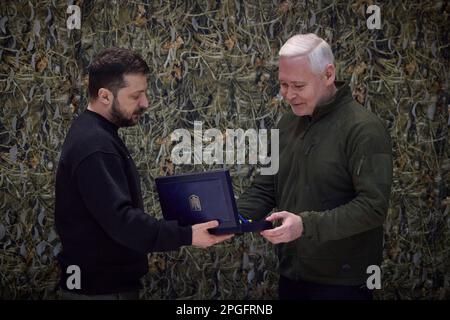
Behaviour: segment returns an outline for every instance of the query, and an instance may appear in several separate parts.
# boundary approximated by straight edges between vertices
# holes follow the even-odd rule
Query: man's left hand
[[[282,219],[282,224],[276,228],[262,231],[260,234],[269,241],[274,244],[290,242],[298,238],[302,235],[303,231],[303,225],[302,218],[297,215],[287,211],[282,211],[280,212],[276,212],[265,219],[268,221],[274,222],[273,221]]]

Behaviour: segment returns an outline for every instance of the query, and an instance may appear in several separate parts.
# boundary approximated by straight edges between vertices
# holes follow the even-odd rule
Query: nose
[[[141,108],[146,109],[149,107],[149,101],[146,94],[145,94],[143,98],[140,103]]]
[[[285,99],[286,99],[288,103],[294,99],[296,95],[293,91],[288,88],[287,88],[285,92]]]

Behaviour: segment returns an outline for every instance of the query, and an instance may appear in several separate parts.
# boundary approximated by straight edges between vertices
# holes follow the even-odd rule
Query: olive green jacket
[[[336,82],[338,90],[332,101],[317,107],[312,116],[296,116],[291,112],[283,116],[278,124],[280,141],[279,145],[280,163],[278,174],[268,176],[258,175],[250,188],[243,193],[237,203],[239,212],[243,215],[256,220],[261,219],[273,210],[291,212],[302,216],[304,231],[300,238],[288,243],[276,245],[279,261],[280,274],[290,279],[302,280],[325,284],[348,285],[365,284],[368,277],[367,267],[371,265],[380,265],[382,259],[383,225],[387,212],[392,180],[392,150],[389,136],[383,124],[376,116],[354,101],[348,85]]]

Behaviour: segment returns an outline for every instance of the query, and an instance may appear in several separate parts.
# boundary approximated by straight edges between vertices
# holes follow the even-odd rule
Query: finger
[[[265,219],[268,221],[272,221],[270,222],[277,220],[285,218],[287,216],[286,213],[287,212],[276,212],[270,215],[270,216]]]
[[[263,235],[264,238],[273,244],[277,244],[281,242],[282,241],[278,238],[280,237],[275,237],[267,236]]]
[[[211,221],[210,221],[200,224],[203,228],[207,229],[212,228],[219,226],[219,222],[217,220],[213,220]]]
[[[216,238],[216,241],[221,242],[222,242],[231,238],[235,235],[233,234],[229,234],[231,235],[226,235],[218,236],[214,237]]]
[[[273,229],[264,230],[263,233],[262,231],[263,236],[276,237],[283,235],[285,231],[283,226],[280,226]]]
[[[232,234],[228,235],[228,236],[226,240],[233,238],[235,235],[236,234]]]
[[[271,236],[267,237],[271,240],[272,243],[277,244],[281,243],[285,243],[287,242],[286,237],[286,235],[281,235],[279,236]]]

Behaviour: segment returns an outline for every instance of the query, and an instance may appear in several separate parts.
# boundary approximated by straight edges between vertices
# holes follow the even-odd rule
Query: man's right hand
[[[192,245],[198,247],[205,248],[222,242],[233,237],[235,234],[225,235],[213,235],[208,232],[208,229],[214,228],[219,226],[219,222],[215,220],[204,223],[198,224],[192,226]]]

